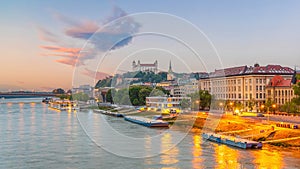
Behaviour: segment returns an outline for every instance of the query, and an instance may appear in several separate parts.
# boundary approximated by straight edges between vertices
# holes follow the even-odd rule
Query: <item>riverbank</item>
[[[167,120],[171,125],[175,123],[177,127],[181,128],[184,130],[187,128],[191,128],[191,132],[200,134],[204,126],[211,121],[216,121],[217,123],[214,129],[211,129],[211,132],[221,133],[223,134],[240,138],[243,138],[255,141],[260,141],[269,146],[278,147],[286,149],[291,149],[295,150],[300,151],[300,138],[298,139],[296,138],[300,136],[300,129],[291,129],[276,127],[275,123],[270,122],[270,123],[257,119],[240,117],[241,116],[225,115],[220,116],[216,115],[209,115],[203,111],[198,113],[184,114],[180,114],[178,118],[174,120]],[[141,112],[135,111],[131,111],[129,115],[140,116],[150,118],[156,115],[160,115],[161,113],[153,111],[147,111]],[[294,140],[291,138],[295,138]],[[293,140],[286,140],[291,139]]]

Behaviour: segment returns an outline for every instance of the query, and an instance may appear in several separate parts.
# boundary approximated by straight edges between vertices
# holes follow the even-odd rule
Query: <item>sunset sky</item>
[[[0,19],[1,44],[0,91],[13,90],[49,90],[60,87],[66,89],[70,88],[79,74],[93,79],[88,81],[93,82],[95,74],[97,79],[120,72],[130,70],[132,61],[140,58],[141,62],[152,63],[157,59],[161,70],[166,70],[171,59],[175,71],[210,71],[224,67],[259,64],[263,65],[270,64],[278,64],[291,67],[300,66],[300,0],[268,0],[240,1],[236,0],[224,1],[196,1],[192,2],[168,0],[140,1],[109,1],[89,0],[83,1],[59,0],[44,1],[32,0],[12,0],[1,2],[0,8],[1,12]],[[143,31],[159,28],[163,31],[173,33],[179,32],[193,44],[198,44],[203,47],[209,43],[203,39],[192,38],[193,34],[189,30],[188,23],[197,27],[212,43],[219,55],[220,60],[208,59],[201,66],[182,48],[168,39],[153,37],[138,37],[133,36],[115,45],[108,54],[108,59],[101,62],[97,56],[103,55],[113,43],[113,38],[119,38],[125,35],[139,33]],[[179,23],[167,25],[169,20],[154,16],[152,25],[146,25],[152,22],[141,17],[128,17],[121,27],[110,29],[104,25],[129,14],[150,12],[167,13],[180,18]],[[180,55],[179,59],[173,56],[173,52]],[[210,51],[206,51],[202,56],[208,56]],[[97,51],[88,49],[97,47]],[[92,35],[98,30],[97,36]],[[187,64],[181,64],[182,60]],[[136,55],[131,54],[134,50]],[[156,24],[161,20],[161,24]],[[199,47],[199,51],[203,50]]]

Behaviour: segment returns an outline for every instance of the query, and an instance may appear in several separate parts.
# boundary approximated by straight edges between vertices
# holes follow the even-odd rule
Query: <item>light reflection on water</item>
[[[13,100],[6,103],[1,103],[0,122],[0,168],[107,168],[212,168],[287,168],[291,167],[296,168],[300,168],[300,159],[292,154],[267,148],[260,150],[242,150],[202,140],[200,134],[188,134],[186,138],[179,144],[173,147],[175,139],[178,135],[177,131],[171,132],[164,132],[154,129],[150,129],[127,122],[120,118],[108,117],[90,112],[62,112],[50,109],[44,104],[23,100]],[[153,157],[136,159],[120,157],[105,151],[91,141],[79,124],[76,116],[78,113],[86,119],[85,123],[91,125],[88,127],[93,128],[91,136],[96,137],[101,137],[103,132],[108,131],[103,124],[109,122],[122,127],[116,128],[121,132],[126,132],[133,136],[139,133],[139,138],[143,137],[144,139],[141,150],[144,151],[145,156],[150,156],[153,152],[153,147],[157,147],[163,153]],[[163,133],[158,143],[154,141],[153,135]],[[126,147],[127,152],[132,148]]]

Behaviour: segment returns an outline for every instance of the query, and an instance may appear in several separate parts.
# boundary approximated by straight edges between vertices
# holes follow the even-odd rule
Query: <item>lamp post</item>
[[[196,105],[198,105],[198,110],[197,111],[201,110],[200,109],[200,101],[198,100],[196,100]]]

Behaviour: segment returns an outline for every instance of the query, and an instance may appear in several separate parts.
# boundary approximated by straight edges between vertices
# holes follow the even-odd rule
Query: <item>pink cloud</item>
[[[72,26],[73,27],[68,28],[65,30],[65,34],[71,37],[76,38],[80,38],[87,39],[95,33],[99,28],[98,24],[95,22],[89,21],[85,21]]]
[[[105,79],[107,77],[112,76],[108,74],[103,72],[93,71],[86,68],[85,69],[82,73],[83,74],[88,76],[97,80]]]
[[[37,27],[38,33],[39,40],[40,39],[44,41],[50,42],[54,42],[54,43],[58,42],[58,39],[56,35],[44,28],[40,26]]]

